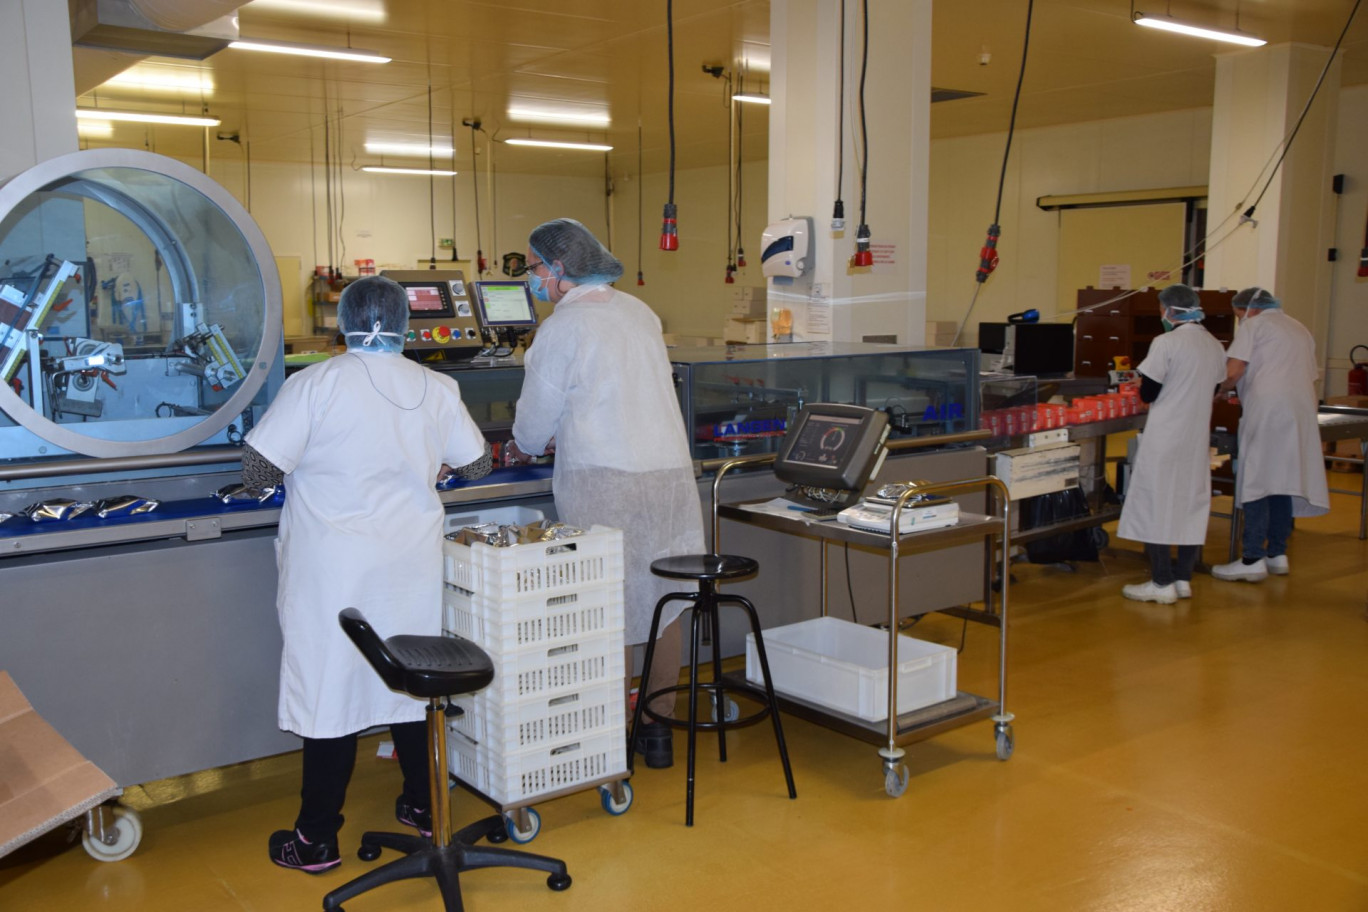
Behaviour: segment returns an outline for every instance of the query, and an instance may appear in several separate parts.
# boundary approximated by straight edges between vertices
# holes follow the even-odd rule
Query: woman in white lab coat
[[[1225,357],[1221,344],[1200,323],[1205,317],[1196,291],[1178,283],[1158,292],[1166,334],[1152,341],[1147,356],[1137,368],[1141,378],[1141,398],[1151,406],[1140,441],[1118,528],[1118,536],[1143,542],[1151,565],[1151,579],[1146,583],[1123,586],[1123,596],[1129,599],[1169,604],[1192,595],[1191,577],[1206,536],[1210,505],[1209,427],[1213,394],[1225,375]],[[1177,545],[1177,564],[1171,563],[1170,548]]]
[[[517,460],[554,450],[554,496],[559,519],[575,526],[606,525],[624,530],[626,642],[629,646],[647,641],[655,601],[680,585],[651,575],[650,562],[665,556],[704,552],[702,513],[692,463],[659,319],[643,302],[608,285],[622,276],[623,266],[581,223],[560,218],[537,227],[529,237],[528,282],[535,297],[555,304],[555,311],[543,324],[525,358],[525,378],[514,421],[512,453]],[[681,651],[678,617],[683,603],[673,602],[663,616],[651,677],[641,688],[642,693],[677,684]],[[648,766],[659,768],[672,764],[670,729],[662,723],[650,723],[637,737]],[[670,713],[674,701],[661,699],[653,708]]]
[[[244,481],[255,488],[284,481],[287,491],[277,537],[278,610],[283,636],[278,725],[304,737],[301,807],[293,829],[277,831],[269,840],[270,858],[279,865],[317,874],[340,863],[337,839],[345,793],[355,760],[357,732],[377,725],[390,724],[404,777],[404,788],[396,803],[396,818],[428,835],[431,825],[423,702],[389,690],[339,627],[339,610],[359,607],[380,635],[440,635],[443,507],[434,486],[444,466],[460,466],[464,477],[478,478],[490,470],[489,448],[462,401],[456,381],[404,358],[401,352],[408,316],[406,292],[389,278],[367,276],[345,288],[337,313],[348,351],[290,377],[262,420],[246,437]]]
[[[1243,510],[1242,559],[1211,569],[1217,579],[1258,582],[1270,574],[1285,575],[1290,569],[1286,552],[1294,517],[1318,516],[1329,511],[1329,498],[1317,418],[1315,340],[1306,328],[1281,310],[1280,303],[1269,291],[1255,287],[1239,291],[1232,302],[1240,322],[1227,354],[1227,376],[1221,391],[1237,390],[1242,408],[1239,430],[1235,505]]]

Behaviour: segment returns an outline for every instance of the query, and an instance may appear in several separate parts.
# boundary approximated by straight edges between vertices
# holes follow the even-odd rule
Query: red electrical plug
[[[1357,276],[1361,278],[1368,278],[1368,247],[1364,247],[1361,251],[1360,263],[1357,272]]]
[[[980,250],[980,264],[976,272],[976,281],[983,284],[988,277],[995,269],[999,261],[996,249],[997,242],[1000,236],[1000,225],[992,224],[989,228],[985,244]]]
[[[677,231],[677,214],[676,205],[671,202],[664,205],[662,232],[659,246],[661,250],[670,251],[677,250],[679,245]]]
[[[744,249],[738,246],[736,254],[736,268],[743,268],[747,265],[746,263]]]
[[[873,263],[873,255],[870,249],[871,235],[867,224],[861,224],[857,230],[856,241],[856,251],[851,260],[851,265],[855,267],[871,267]]]
[[[726,267],[725,284],[734,284],[734,274],[736,267],[731,264]]]
[[[645,284],[643,272],[639,270],[637,274],[637,286],[644,286]]]

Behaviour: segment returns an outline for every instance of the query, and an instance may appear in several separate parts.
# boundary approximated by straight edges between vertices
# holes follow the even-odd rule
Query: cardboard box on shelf
[[[723,332],[724,341],[731,343],[764,344],[768,341],[768,322],[764,317],[743,319],[730,318],[725,321]]]
[[[0,670],[0,744],[5,746],[0,752],[0,858],[61,824],[78,816],[121,792],[112,779],[83,756],[37,713],[8,674]]]
[[[729,313],[732,318],[760,318],[766,316],[767,293],[766,287],[744,286],[734,286],[731,291],[731,296]]]

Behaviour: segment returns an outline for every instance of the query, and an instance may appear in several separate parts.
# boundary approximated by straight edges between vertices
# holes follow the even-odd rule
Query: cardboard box
[[[763,318],[738,319],[730,318],[725,321],[723,335],[724,340],[729,343],[765,344],[769,341],[768,320]]]
[[[1012,500],[1060,491],[1079,484],[1080,464],[1080,446],[1075,442],[1037,447],[1003,450],[996,454],[996,474],[1007,486]]]
[[[35,711],[7,673],[0,671],[0,858],[46,832],[121,793],[121,789],[106,774],[85,758]]]
[[[731,295],[729,315],[734,318],[766,318],[767,298],[767,288],[750,286],[733,286]]]

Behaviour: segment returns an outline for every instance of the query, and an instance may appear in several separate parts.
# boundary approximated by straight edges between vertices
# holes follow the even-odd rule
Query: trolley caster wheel
[[[995,733],[996,754],[999,760],[1006,761],[1012,756],[1014,749],[1014,733],[1011,725],[1003,725],[996,728]]]
[[[711,701],[711,718],[714,723],[720,721],[729,722],[733,722],[739,719],[740,715],[740,711],[738,703],[728,696],[726,699],[725,717],[719,721],[719,701],[715,698]]]
[[[623,793],[623,799],[620,803],[613,798],[613,785],[603,785],[599,787],[601,804],[604,810],[610,815],[619,816],[627,812],[633,803],[634,793],[629,782],[622,781],[620,785]]]
[[[373,846],[363,843],[357,852],[359,860],[370,862],[379,858],[382,851],[379,846]]]
[[[898,764],[897,766],[885,765],[885,791],[889,797],[897,798],[904,794],[908,786],[910,778],[910,769],[904,764]]]
[[[526,812],[529,826],[525,829],[518,829],[516,821],[518,811],[509,812],[504,815],[505,827],[509,838],[515,843],[520,845],[529,843],[534,840],[539,833],[541,826],[541,819],[539,813],[533,808],[520,809]]]
[[[112,812],[113,820],[105,829],[105,838],[101,840],[95,838],[87,831],[82,833],[82,841],[84,848],[91,857],[99,861],[110,862],[123,860],[132,854],[140,843],[142,830],[140,818],[136,811],[129,808],[115,807]]]
[[[567,874],[551,874],[547,880],[547,885],[551,890],[559,892],[568,889],[572,883],[572,878]]]

